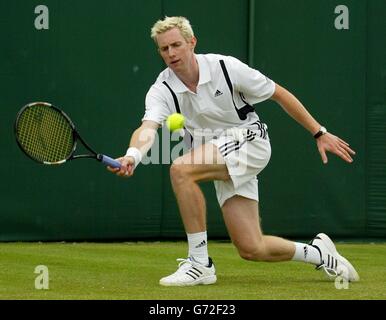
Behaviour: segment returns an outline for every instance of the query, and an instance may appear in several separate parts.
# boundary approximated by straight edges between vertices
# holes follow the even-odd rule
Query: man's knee
[[[183,163],[180,158],[177,158],[172,164],[170,168],[170,176],[173,183],[177,184],[182,183],[188,179],[190,178],[190,174],[189,165],[183,164]]]
[[[246,260],[255,261],[265,261],[267,258],[267,254],[266,249],[263,242],[260,243],[256,243],[255,245],[251,245],[239,246],[237,247],[240,257]]]

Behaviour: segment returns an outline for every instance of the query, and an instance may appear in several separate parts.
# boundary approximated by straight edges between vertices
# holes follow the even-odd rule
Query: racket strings
[[[18,122],[17,133],[19,141],[24,150],[32,157],[39,161],[49,163],[53,163],[62,161],[68,158],[72,152],[74,143],[73,138],[73,131],[71,126],[65,117],[57,110],[44,105],[37,105],[28,108],[21,114]]]

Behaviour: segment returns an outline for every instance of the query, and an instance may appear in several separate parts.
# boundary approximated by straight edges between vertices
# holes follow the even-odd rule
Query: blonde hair
[[[151,30],[151,37],[156,43],[156,36],[170,30],[174,28],[178,28],[180,31],[185,40],[189,41],[190,40],[194,37],[194,33],[190,23],[188,19],[184,17],[181,16],[169,17],[166,16],[163,20],[158,20],[154,25]]]

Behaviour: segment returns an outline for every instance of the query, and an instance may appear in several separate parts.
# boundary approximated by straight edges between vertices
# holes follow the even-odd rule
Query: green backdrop
[[[169,179],[169,165],[141,165],[132,179],[121,179],[110,174],[96,161],[78,160],[59,167],[41,166],[26,158],[17,147],[13,135],[13,123],[17,112],[25,104],[32,101],[48,101],[64,109],[74,121],[82,136],[96,149],[117,157],[125,151],[131,134],[140,124],[144,109],[144,98],[148,89],[164,66],[149,35],[153,22],[166,15],[185,15],[191,22],[199,41],[196,52],[229,54],[249,63],[292,92],[303,102],[312,114],[332,132],[347,140],[357,152],[354,163],[350,165],[330,155],[328,165],[323,165],[312,137],[284,113],[279,106],[269,101],[256,106],[257,112],[268,125],[273,151],[270,163],[260,176],[260,207],[264,232],[293,238],[310,237],[321,231],[343,238],[386,237],[386,88],[386,26],[385,22],[386,4],[383,0],[345,1],[349,14],[349,30],[337,30],[333,24],[338,15],[334,11],[341,2],[330,0],[307,1],[303,0],[260,0],[186,1],[166,0],[126,1],[120,0],[102,1],[48,0],[40,2],[29,0],[0,1],[0,83],[1,101],[0,116],[1,178],[0,241],[31,240],[110,240],[185,237]],[[204,183],[203,188],[207,197],[209,238],[223,238],[227,236],[212,184]],[[35,8],[39,3],[49,8],[49,30],[36,30],[34,23],[36,17]]]

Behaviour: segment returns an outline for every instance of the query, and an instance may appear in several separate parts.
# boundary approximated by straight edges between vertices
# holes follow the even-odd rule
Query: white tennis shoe
[[[336,248],[333,242],[327,235],[323,233],[319,233],[309,244],[313,246],[318,249],[321,255],[321,264],[316,267],[317,270],[322,269],[324,270],[329,278],[334,279],[339,276],[348,281],[359,281],[360,278],[357,272],[351,263],[337,252]]]
[[[213,262],[210,257],[208,267],[196,262],[190,258],[184,259],[177,259],[177,262],[179,262],[178,269],[175,273],[161,279],[159,283],[164,286],[192,286],[201,284],[206,285],[212,284],[216,282],[217,278],[215,272],[215,268]]]

